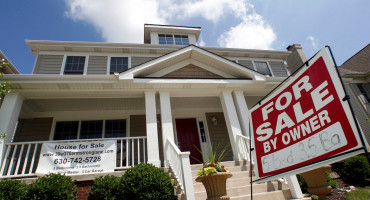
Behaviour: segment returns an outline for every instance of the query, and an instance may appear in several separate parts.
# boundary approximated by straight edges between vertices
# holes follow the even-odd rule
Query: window
[[[86,56],[67,56],[67,58],[64,70],[64,74],[75,74],[79,75],[80,74],[82,75],[84,71],[85,57]]]
[[[128,69],[128,58],[126,57],[111,57],[110,70],[110,74],[114,74],[114,72],[120,72],[124,71]]]
[[[206,141],[206,137],[204,125],[203,121],[199,121],[199,126],[201,138],[202,142],[205,143]]]
[[[54,140],[72,140],[77,139],[78,132],[78,128],[79,122],[77,121],[66,121],[62,122],[57,122],[55,127]]]
[[[171,45],[175,44],[176,45],[189,45],[189,40],[187,35],[181,35],[163,34],[158,34],[159,44],[164,44]]]
[[[272,75],[268,66],[267,62],[259,61],[255,61],[254,63],[257,71],[265,75],[269,75],[270,76]]]
[[[370,103],[370,99],[366,91],[363,86],[363,84],[357,84],[357,86],[359,89],[362,101],[365,103]]]
[[[126,119],[119,119],[117,120],[100,120],[76,121],[60,121],[56,123],[54,134],[54,140],[74,140],[78,138],[81,139],[88,139],[105,138],[109,138],[126,137]]]

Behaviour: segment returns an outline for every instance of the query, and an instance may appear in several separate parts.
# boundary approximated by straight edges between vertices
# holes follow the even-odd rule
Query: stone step
[[[227,188],[242,186],[246,186],[250,185],[250,177],[246,177],[248,178],[243,178],[227,179]],[[202,183],[201,182],[197,182],[195,183],[194,184],[194,192],[205,191],[205,189]],[[255,180],[255,177],[253,177],[253,180]]]
[[[225,168],[231,172],[231,173],[245,171],[249,171],[250,169],[250,167],[246,165],[241,165],[243,166],[234,166],[226,167],[225,165]],[[196,174],[199,172],[199,168],[198,170],[192,170],[192,175],[193,177],[198,175]]]
[[[253,200],[275,200],[282,199],[286,200],[287,199],[291,199],[292,197],[289,189],[285,189],[283,190],[274,191],[270,192],[254,193],[253,194]],[[251,200],[251,196],[249,193],[248,195],[234,196],[230,196],[230,200]]]
[[[229,197],[242,196],[250,195],[251,186],[249,185],[244,186],[228,187],[227,188],[227,194]],[[276,182],[274,183],[270,183],[254,184],[253,187],[253,194],[262,193],[264,193],[270,191],[277,191],[278,189],[278,183]],[[207,195],[205,189],[204,190],[196,192],[195,193],[195,199],[206,199],[207,197]]]
[[[228,161],[224,162],[221,162],[221,165],[223,165],[227,168],[235,166],[244,166],[242,165],[246,166],[250,164],[249,163],[248,161]],[[192,171],[201,169],[203,165],[204,164],[194,164],[196,165],[191,165],[191,169]]]
[[[250,172],[248,171],[241,171],[239,172],[233,172],[232,174],[233,176],[227,180],[235,179],[246,178],[250,178]],[[196,176],[192,176],[193,184],[198,183],[194,180],[198,177]]]

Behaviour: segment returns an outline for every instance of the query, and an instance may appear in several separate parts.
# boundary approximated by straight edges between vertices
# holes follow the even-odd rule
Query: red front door
[[[201,149],[199,140],[198,133],[197,123],[195,118],[189,118],[187,119],[175,119],[176,123],[177,136],[178,140],[179,147],[182,152],[187,151],[191,152],[190,153],[190,163],[193,164],[198,164],[202,163],[202,156],[200,152],[195,148],[195,146],[199,149]]]

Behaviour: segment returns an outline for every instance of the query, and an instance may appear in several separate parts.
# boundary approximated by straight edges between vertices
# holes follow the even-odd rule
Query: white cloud
[[[311,47],[312,46],[314,50],[317,50],[317,41],[313,36],[309,36],[308,35],[307,40],[310,40],[311,43]]]
[[[198,41],[199,41],[198,44],[200,46],[205,46],[206,44],[202,37],[200,37]]]
[[[256,14],[251,14],[244,18],[243,18],[241,23],[235,26],[230,28],[227,32],[223,33],[218,39],[219,45],[227,47],[241,48],[262,49],[272,49],[272,44],[276,39],[276,35],[272,28],[267,24],[266,24],[261,16],[255,13]]]
[[[263,19],[260,15],[256,14],[252,4],[247,3],[246,0],[103,0],[65,0],[69,9],[66,12],[67,16],[77,21],[82,21],[92,24],[101,34],[104,39],[109,42],[126,42],[143,43],[143,23],[166,24],[170,22],[174,24],[178,21],[200,17],[215,24],[219,22],[221,18],[228,16],[241,23],[231,28],[226,32],[222,33],[218,40],[219,45],[227,47],[252,48],[263,49],[271,49],[272,44],[276,38],[274,31]],[[205,45],[204,40],[199,40],[200,45]],[[192,27],[193,24],[186,24]]]

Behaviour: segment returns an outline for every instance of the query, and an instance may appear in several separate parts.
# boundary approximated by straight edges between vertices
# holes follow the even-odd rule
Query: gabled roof
[[[238,64],[223,57],[217,55],[213,53],[201,48],[193,45],[190,45],[183,48],[179,49],[147,62],[129,69],[119,74],[120,79],[149,78],[162,78],[166,75],[177,70],[190,65],[198,67],[217,75],[225,79],[233,79],[256,80],[266,80],[265,75]]]
[[[350,75],[348,74],[357,75],[362,75],[369,74],[370,72],[370,44],[369,44],[355,54],[341,65],[339,68],[340,72],[344,75]]]

